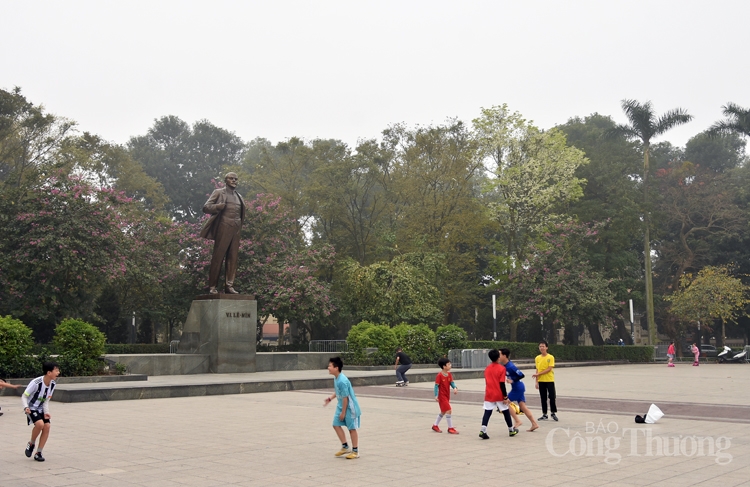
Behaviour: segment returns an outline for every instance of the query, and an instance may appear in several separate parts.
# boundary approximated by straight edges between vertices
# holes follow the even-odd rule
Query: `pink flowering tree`
[[[4,193],[0,203],[1,225],[3,237],[0,241],[0,315],[9,314],[22,320],[34,328],[38,340],[45,341],[51,337],[53,327],[61,318],[70,317],[92,320],[94,302],[102,287],[109,281],[124,275],[126,269],[125,232],[127,224],[121,217],[123,209],[133,203],[120,193],[109,189],[97,189],[74,177],[60,176],[47,179],[44,183],[28,189],[24,195]]]
[[[571,332],[580,325],[587,327],[595,345],[604,345],[598,325],[614,315],[616,310],[621,304],[617,303],[609,287],[610,281],[592,268],[587,259],[584,245],[595,240],[600,224],[591,225],[570,222],[555,225],[551,231],[543,235],[544,240],[531,246],[529,257],[510,272],[507,281],[501,289],[502,303],[517,314],[520,322],[543,319],[549,330],[565,326],[570,342],[578,335]],[[549,336],[552,343],[556,341],[554,336]]]

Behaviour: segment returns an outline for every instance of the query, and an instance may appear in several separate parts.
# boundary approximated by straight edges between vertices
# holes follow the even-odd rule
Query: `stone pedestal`
[[[177,353],[190,354],[208,354],[210,358],[209,370],[213,373],[243,373],[256,371],[257,305],[253,295],[216,294],[197,296],[192,303],[178,348]]]

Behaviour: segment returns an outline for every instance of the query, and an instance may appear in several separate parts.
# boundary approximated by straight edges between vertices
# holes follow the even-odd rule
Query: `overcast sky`
[[[470,122],[482,108],[505,103],[544,129],[597,111],[625,123],[620,107],[621,99],[651,100],[659,113],[678,107],[686,108],[696,119],[661,138],[680,146],[721,117],[721,106],[730,101],[750,108],[750,26],[750,1],[522,1],[381,1],[99,1],[0,1],[0,88],[19,86],[30,101],[44,104],[48,111],[77,121],[80,128],[119,143],[146,132],[155,118],[173,114],[190,123],[203,118],[248,140],[261,136],[275,142],[291,137],[340,139],[352,145],[360,138],[375,138],[390,124],[402,122],[412,126],[441,123],[451,116]]]

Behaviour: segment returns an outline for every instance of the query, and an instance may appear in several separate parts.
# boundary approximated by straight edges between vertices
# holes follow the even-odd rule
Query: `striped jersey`
[[[42,412],[40,411],[48,412],[48,401],[52,398],[52,394],[56,384],[55,380],[51,380],[49,385],[44,384],[44,375],[35,379],[30,382],[22,396],[22,401],[25,409],[27,407],[34,411]]]

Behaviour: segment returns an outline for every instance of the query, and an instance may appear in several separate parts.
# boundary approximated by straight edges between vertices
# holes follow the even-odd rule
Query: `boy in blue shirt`
[[[532,423],[531,428],[526,431],[531,432],[539,428],[539,424],[535,420],[533,416],[526,405],[525,394],[525,386],[522,380],[525,376],[510,360],[511,353],[509,349],[500,349],[500,363],[506,367],[506,375],[511,385],[511,390],[508,395],[509,400],[513,402],[517,402],[521,410]]]
[[[333,420],[333,427],[338,437],[342,444],[342,448],[334,455],[337,457],[345,456],[346,459],[354,459],[359,458],[358,447],[358,430],[360,426],[360,418],[361,412],[351,384],[347,377],[341,372],[343,368],[343,360],[339,357],[334,357],[329,360],[328,373],[334,376],[334,395],[326,398],[323,406],[327,406],[334,398],[338,398],[337,407]],[[346,439],[346,435],[343,429],[344,425],[349,431],[353,448],[350,451]]]

